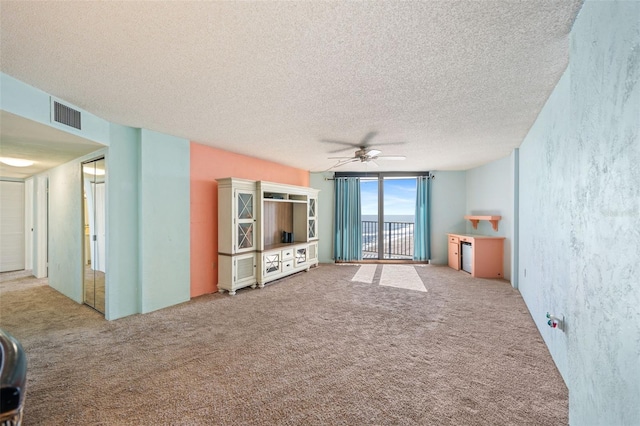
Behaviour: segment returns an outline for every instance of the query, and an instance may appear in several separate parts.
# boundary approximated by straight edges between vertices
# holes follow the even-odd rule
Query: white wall
[[[638,286],[640,242],[640,105],[640,2],[608,2],[586,1],[572,29],[569,66],[520,148],[520,228],[519,289],[569,389],[569,423],[576,425],[640,425],[640,291]],[[545,315],[547,311],[566,315],[567,330],[564,334],[547,326]]]
[[[498,231],[494,231],[490,222],[481,220],[478,224],[477,229],[473,229],[470,220],[465,223],[467,233],[505,237],[504,248],[504,276],[505,280],[511,280],[512,260],[514,207],[513,168],[514,156],[512,155],[470,170],[466,171],[466,210],[465,215],[499,215],[503,217],[498,224]]]
[[[466,224],[463,217],[466,213],[466,171],[437,171],[432,173],[436,176],[432,181],[431,208],[431,264],[448,264],[448,246],[447,233],[464,233]]]

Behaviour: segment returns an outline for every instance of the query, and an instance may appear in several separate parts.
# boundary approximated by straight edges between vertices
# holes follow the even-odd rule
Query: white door
[[[25,236],[25,269],[29,270],[33,270],[33,244],[34,236],[33,232],[34,224],[34,205],[33,201],[34,187],[34,179],[27,179],[25,182]]]
[[[24,182],[4,181],[0,181],[0,272],[23,270],[25,266],[25,241],[24,228],[25,224],[24,219]]]

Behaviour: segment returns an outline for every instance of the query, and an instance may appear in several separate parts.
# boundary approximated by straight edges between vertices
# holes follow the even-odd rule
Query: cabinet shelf
[[[263,198],[265,199],[262,199],[266,202],[280,203],[284,203],[297,204],[295,203],[302,204],[306,204],[307,202],[306,200],[286,199],[285,199]]]
[[[477,230],[478,221],[483,220],[489,221],[492,225],[492,228],[496,231],[498,231],[498,223],[501,219],[501,216],[491,215],[465,215],[464,218],[471,221],[473,228]]]

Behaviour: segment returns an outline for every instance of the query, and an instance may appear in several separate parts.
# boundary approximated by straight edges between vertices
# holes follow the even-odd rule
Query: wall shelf
[[[501,216],[474,215],[465,215],[464,218],[471,221],[473,228],[477,230],[478,221],[483,220],[489,221],[492,225],[492,228],[496,231],[498,231],[498,223],[501,219]]]

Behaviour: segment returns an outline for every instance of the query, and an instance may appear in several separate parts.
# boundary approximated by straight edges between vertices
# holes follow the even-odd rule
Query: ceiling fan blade
[[[367,133],[358,145],[361,146],[367,146],[367,145],[371,139],[377,135],[377,133],[376,131],[372,131],[368,133]]]
[[[368,166],[371,166],[375,168],[379,167],[379,166],[374,160],[370,160],[366,162],[367,167]]]
[[[373,149],[366,151],[366,155],[370,157],[374,157],[374,158],[378,156],[383,152],[381,151],[376,149]]]
[[[347,147],[346,147],[330,151],[326,152],[329,153],[335,153],[344,152],[348,150],[352,150],[355,148],[359,148],[354,145],[355,146]]]
[[[361,161],[357,158],[350,158],[345,160],[339,161],[335,164],[324,171],[325,172],[352,162],[357,161]]]
[[[345,141],[328,139],[321,139],[320,142],[327,143],[331,143],[349,146],[354,147],[358,147],[358,144]]]
[[[373,145],[378,146],[386,146],[399,145],[403,145],[407,142],[389,142],[385,143],[376,143]]]
[[[406,156],[398,155],[389,155],[387,156],[380,156],[376,157],[376,159],[391,160],[405,160],[406,158]]]

